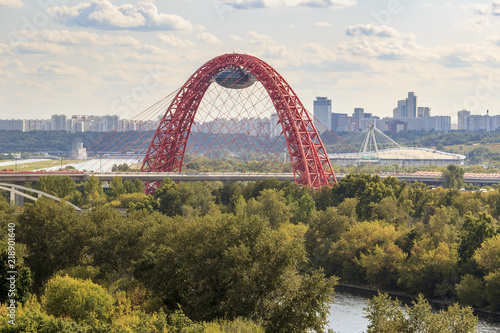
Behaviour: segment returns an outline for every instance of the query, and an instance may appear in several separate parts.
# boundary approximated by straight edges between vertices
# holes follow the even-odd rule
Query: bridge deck
[[[110,172],[100,173],[66,172],[62,173],[52,172],[47,173],[39,172],[0,172],[0,182],[36,182],[40,177],[49,175],[68,176],[77,182],[86,181],[93,175],[103,181],[111,181],[113,177],[119,176],[124,180],[132,180],[139,179],[142,181],[160,181],[166,178],[170,178],[174,181],[221,181],[225,182],[242,181],[257,181],[269,178],[275,178],[279,180],[294,180],[293,174],[289,173],[205,173],[201,172],[197,173],[183,173],[161,172],[144,173],[142,172]],[[441,173],[437,172],[417,172],[412,174],[396,173],[381,173],[379,176],[383,178],[391,176],[403,181],[412,182],[421,182],[433,185],[438,185],[444,182]],[[485,185],[492,185],[500,182],[500,174],[465,173],[464,177],[466,183]],[[346,174],[336,174],[337,179],[342,179]]]

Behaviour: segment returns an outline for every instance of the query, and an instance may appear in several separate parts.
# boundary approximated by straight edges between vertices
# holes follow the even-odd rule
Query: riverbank
[[[406,304],[410,304],[414,300],[416,299],[416,296],[403,293],[377,289],[367,286],[361,286],[346,284],[338,284],[335,289],[338,291],[343,291],[351,293],[358,293],[362,294],[366,296],[374,296],[381,292],[386,293],[392,297],[397,298]],[[483,309],[473,308],[474,314],[480,317],[493,319],[496,322],[500,323],[500,313],[488,311]],[[438,309],[443,309],[453,304],[450,300],[449,302],[433,299],[428,299],[429,304]]]

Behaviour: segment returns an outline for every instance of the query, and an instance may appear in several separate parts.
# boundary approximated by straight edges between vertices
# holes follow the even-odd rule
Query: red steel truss
[[[310,116],[292,89],[279,73],[265,62],[253,56],[241,54],[225,54],[209,61],[199,68],[187,81],[179,91],[162,118],[150,144],[141,167],[141,172],[181,172],[187,143],[196,112],[205,93],[216,75],[225,69],[241,69],[253,75],[266,89],[274,105],[286,139],[294,176],[296,182],[316,189],[337,182],[334,172],[323,144]],[[160,186],[160,182],[146,183],[146,193],[153,193]]]

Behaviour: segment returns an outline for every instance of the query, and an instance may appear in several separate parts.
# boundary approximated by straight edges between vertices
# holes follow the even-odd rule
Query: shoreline
[[[340,291],[357,292],[360,294],[370,295],[374,296],[381,292],[386,293],[392,297],[396,297],[404,303],[409,303],[414,300],[415,300],[416,296],[414,296],[402,293],[372,288],[372,287],[352,285],[343,283],[340,283],[335,286],[335,291]],[[500,312],[493,312],[482,309],[472,308],[475,315],[480,316],[483,318],[490,318],[500,322]],[[441,309],[447,307],[454,303],[440,300],[430,299],[426,299],[433,307],[437,307]]]

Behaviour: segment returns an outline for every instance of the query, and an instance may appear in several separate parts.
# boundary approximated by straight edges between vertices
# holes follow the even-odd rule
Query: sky
[[[0,119],[47,119],[53,114],[75,114],[118,115],[122,118],[131,118],[181,86],[204,63],[221,54],[237,52],[257,56],[275,68],[291,86],[310,112],[316,95],[332,99],[333,112],[352,114],[354,108],[359,107],[381,117],[391,116],[398,100],[404,99],[411,90],[418,96],[418,106],[431,107],[431,115],[449,115],[456,123],[456,111],[466,109],[476,114],[500,115],[500,0],[486,1],[360,0],[89,0],[0,0]]]

